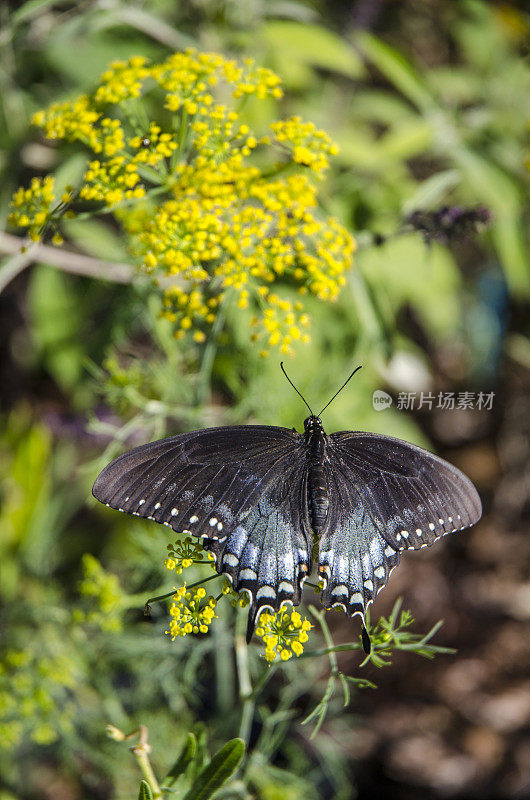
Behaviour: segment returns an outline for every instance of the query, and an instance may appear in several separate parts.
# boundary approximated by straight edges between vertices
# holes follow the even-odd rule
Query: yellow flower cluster
[[[281,609],[278,613],[262,612],[255,633],[264,640],[265,646],[265,657],[268,662],[273,662],[278,657],[285,662],[293,656],[300,656],[303,651],[303,646],[308,639],[308,632],[313,627],[307,619],[302,619],[300,612]]]
[[[33,124],[44,129],[46,137],[50,139],[64,139],[68,141],[79,140],[95,152],[99,152],[101,148],[101,130],[95,125],[102,114],[94,107],[92,99],[87,95],[82,95],[72,101],[54,104],[47,109],[36,112],[32,119]]]
[[[338,149],[329,136],[323,131],[319,130],[310,122],[303,122],[297,115],[286,120],[275,122],[270,126],[276,142],[289,149],[295,162],[309,168],[318,174],[328,167],[328,155],[337,155]]]
[[[98,627],[105,631],[116,632],[122,630],[122,616],[124,596],[117,576],[106,571],[98,560],[92,554],[84,554],[82,559],[83,573],[83,578],[79,583],[79,593],[95,602],[96,607],[89,610],[84,610],[80,608],[76,608],[73,613],[73,620],[78,623],[87,623]]]
[[[190,634],[207,633],[210,625],[216,616],[214,609],[218,601],[212,596],[206,597],[206,590],[202,587],[198,587],[193,592],[187,589],[186,584],[176,590],[170,610],[171,620],[168,633],[173,640],[177,637]]]
[[[125,199],[140,198],[144,197],[146,193],[145,185],[139,183],[138,164],[128,160],[123,156],[117,155],[105,162],[91,161],[84,177],[84,184],[81,188],[79,194],[83,200],[101,202],[108,208],[116,205]]]
[[[42,231],[46,226],[54,199],[54,179],[51,175],[42,179],[34,177],[28,189],[21,187],[13,194],[12,205],[13,210],[8,217],[8,224],[17,227],[28,227],[31,240],[38,241]]]
[[[142,91],[143,82],[150,77],[150,69],[146,66],[147,60],[144,56],[134,56],[128,62],[118,61],[111,63],[109,67],[103,74],[101,78],[101,83],[94,95],[94,102],[96,106],[115,104],[128,100],[139,97]]]
[[[304,305],[300,302],[293,302],[280,298],[275,294],[269,293],[266,287],[261,287],[260,293],[268,307],[264,308],[261,318],[254,316],[251,321],[252,328],[263,326],[266,332],[268,346],[279,346],[282,353],[290,354],[292,350],[291,343],[299,340],[305,343],[309,341],[309,335],[306,331],[310,323],[309,316],[305,313],[301,313]],[[251,339],[256,341],[259,337],[259,333],[251,333]],[[268,356],[268,350],[264,349],[260,352],[263,357]]]
[[[278,77],[270,70],[255,66],[251,59],[246,60],[243,66],[218,54],[210,53],[197,53],[192,49],[188,49],[183,53],[176,53],[162,64],[152,67],[151,76],[166,92],[166,107],[173,112],[183,109],[188,115],[205,114],[214,101],[212,91],[221,81],[233,87],[232,96],[237,99],[245,96],[254,95],[263,100],[269,95],[279,99],[283,94]]]
[[[39,745],[49,745],[58,739],[61,734],[72,730],[72,719],[76,713],[70,698],[71,690],[75,687],[80,677],[74,663],[66,657],[37,654],[31,646],[25,650],[6,649],[0,664],[0,749],[10,750],[25,741],[31,740]]]
[[[168,570],[173,571],[177,574],[181,574],[182,570],[190,567],[197,561],[203,562],[205,552],[198,541],[188,536],[174,544],[168,544],[167,547],[169,554],[165,560],[164,564]],[[207,553],[208,560],[213,561],[214,557],[211,553]]]
[[[174,323],[178,338],[190,334],[203,343],[222,306],[253,310],[252,336],[261,342],[263,356],[273,346],[288,354],[295,343],[308,341],[308,320],[301,303],[289,300],[283,287],[302,296],[310,294],[330,303],[337,298],[353,261],[354,239],[336,219],[319,214],[317,183],[337,149],[327,134],[297,117],[274,122],[258,135],[242,117],[245,98],[281,98],[282,91],[278,75],[247,60],[241,63],[218,54],[188,50],[151,65],[142,56],[110,65],[95,92],[37,113],[33,121],[43,128],[48,138],[81,141],[98,157],[90,161],[76,198],[112,209],[130,236],[133,252],[156,282],[162,275],[175,277],[163,290],[163,315]],[[22,193],[15,200],[22,203],[11,218],[12,223],[36,232],[42,230]],[[143,103],[149,94],[150,107],[163,106],[171,118],[164,128],[154,120],[146,125]]]

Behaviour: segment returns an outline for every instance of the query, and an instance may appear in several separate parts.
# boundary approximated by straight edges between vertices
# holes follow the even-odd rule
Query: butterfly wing
[[[249,631],[251,636],[259,609],[267,607],[277,611],[284,600],[300,603],[302,581],[311,569],[311,552],[307,514],[305,452],[302,435],[286,429],[268,426],[234,426],[202,430],[175,436],[135,448],[114,460],[99,475],[93,487],[93,496],[110,507],[168,525],[174,530],[202,538],[204,547],[215,554],[217,572],[228,575],[236,590],[246,589],[251,597]]]
[[[226,541],[206,542],[206,547],[214,552],[218,571],[228,576],[237,590],[245,590],[250,594],[251,604],[248,621],[247,642],[251,637],[257,620],[261,611],[267,608],[277,612],[283,603],[288,602],[298,606],[301,599],[303,582],[311,571],[312,555],[312,537],[307,507],[307,470],[305,466],[305,455],[302,451],[297,459],[291,452],[279,465],[279,474],[264,490],[256,503],[239,515],[227,536]]]
[[[363,613],[367,605],[387,582],[391,570],[398,564],[400,551],[430,546],[441,536],[474,525],[481,517],[481,502],[475,488],[466,476],[447,462],[423,449],[398,439],[367,433],[341,432],[330,435],[328,443],[330,495],[332,499],[326,529],[320,541],[319,554],[319,572],[326,585],[321,599],[325,606],[341,605],[350,614]]]

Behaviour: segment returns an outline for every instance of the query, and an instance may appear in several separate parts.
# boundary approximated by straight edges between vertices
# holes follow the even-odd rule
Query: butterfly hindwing
[[[267,608],[276,613],[286,601],[296,606],[301,602],[302,585],[311,570],[311,535],[305,497],[307,472],[304,468],[304,462],[290,454],[288,463],[280,464],[276,479],[270,482],[253,507],[247,509],[237,517],[224,542],[219,541],[206,546],[215,553],[218,572],[228,575],[236,591],[246,590],[251,598],[247,635],[249,641],[260,613]]]
[[[319,542],[319,577],[324,583],[321,601],[325,607],[341,606],[349,615],[364,614],[368,604],[372,602],[379,590],[386,585],[390,572],[399,563],[399,552],[383,538],[380,529],[363,504],[362,494],[358,490],[349,473],[340,462],[330,459],[330,468],[328,472],[328,484],[332,498],[325,527]]]

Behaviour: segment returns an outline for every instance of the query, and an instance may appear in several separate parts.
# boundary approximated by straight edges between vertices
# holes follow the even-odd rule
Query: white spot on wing
[[[189,522],[192,524],[196,523],[198,521],[198,517],[195,515],[194,515],[190,517]]]
[[[271,586],[265,585],[260,588],[256,594],[256,601],[262,597],[275,598],[276,594],[275,590]]]
[[[157,502],[154,507],[155,510],[158,510],[161,506],[160,502]]]
[[[245,568],[239,573],[239,577],[243,580],[254,580],[258,577],[255,571],[249,568]]]
[[[176,516],[178,513],[178,509],[176,508],[172,508],[171,512],[171,516]]]
[[[369,579],[364,581],[364,587],[371,591],[373,590],[373,582]]]
[[[384,567],[381,566],[374,570],[374,574],[377,578],[382,579],[385,575],[385,571]]]
[[[225,564],[229,566],[235,567],[239,564],[239,559],[234,555],[230,553],[226,553],[223,557],[223,564]]]

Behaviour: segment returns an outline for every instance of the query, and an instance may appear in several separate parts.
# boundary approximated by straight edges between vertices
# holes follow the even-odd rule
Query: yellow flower
[[[204,551],[197,540],[192,540],[191,536],[187,536],[183,539],[179,540],[173,545],[169,544],[167,548],[170,555],[165,559],[164,564],[168,570],[173,571],[177,574],[181,574],[183,570],[192,566],[194,562],[203,560],[204,556]]]
[[[198,344],[204,343],[221,307],[232,303],[242,311],[249,309],[254,317],[250,335],[264,358],[272,347],[287,355],[309,340],[308,317],[301,302],[292,302],[293,291],[301,300],[310,294],[324,302],[335,302],[344,284],[353,259],[354,239],[338,221],[319,212],[317,186],[337,148],[327,134],[297,116],[273,122],[265,132],[255,131],[240,119],[238,99],[252,95],[257,102],[282,96],[281,81],[276,74],[248,59],[241,63],[215,53],[201,53],[189,48],[153,65],[140,56],[110,64],[95,91],[36,113],[33,120],[49,138],[81,142],[92,154],[80,186],[63,197],[51,220],[50,175],[33,188],[15,192],[10,223],[29,230],[30,237],[39,239],[48,226],[58,239],[56,217],[76,214],[75,202],[90,203],[94,210],[111,210],[130,236],[131,248],[144,270],[158,284],[165,275],[162,315],[172,322],[177,338],[189,336]],[[171,121],[165,129],[155,121],[146,123],[134,117],[132,99],[140,108],[146,95],[151,103],[165,106]]]
[[[31,238],[36,241],[41,238],[50,217],[51,209],[54,199],[54,179],[51,175],[44,178],[33,178],[28,189],[20,188],[14,193],[11,204],[13,210],[8,217],[8,223],[13,226],[27,228]]]
[[[261,612],[256,629],[256,635],[263,639],[265,646],[265,657],[268,662],[272,662],[278,657],[283,661],[289,660],[293,655],[300,656],[303,652],[303,645],[308,639],[307,632],[313,627],[307,619],[303,619],[298,611],[289,611],[285,608],[276,613]]]
[[[186,584],[176,590],[170,610],[171,619],[168,632],[173,641],[176,637],[192,634],[207,633],[213,620],[217,616],[214,611],[217,601],[212,596],[206,597],[206,590],[202,587],[197,588],[193,593],[187,589]]]

